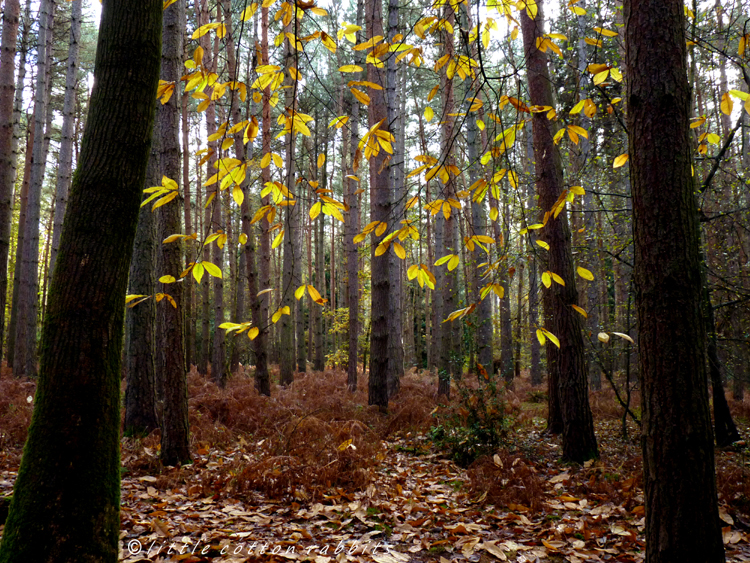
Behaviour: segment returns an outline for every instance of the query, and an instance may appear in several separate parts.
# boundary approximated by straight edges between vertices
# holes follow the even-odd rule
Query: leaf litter
[[[439,406],[433,395],[434,381],[426,375],[408,373],[387,417],[368,407],[364,390],[351,395],[345,391],[345,373],[329,371],[300,377],[289,389],[275,388],[273,399],[257,396],[248,377],[235,377],[223,392],[195,373],[190,374],[190,410],[194,463],[180,467],[161,467],[158,457],[158,432],[142,440],[124,438],[120,547],[120,560],[125,563],[170,561],[207,562],[288,561],[406,563],[580,562],[589,561],[637,563],[645,559],[643,494],[638,440],[623,439],[621,422],[614,416],[598,416],[596,429],[602,458],[582,466],[560,463],[558,438],[544,434],[543,412],[520,400],[510,401],[518,427],[503,448],[463,469],[454,463],[429,440],[431,416]],[[716,453],[723,535],[728,561],[750,561],[750,487],[745,483],[750,459],[745,442]],[[15,439],[0,440],[0,497],[11,494],[20,456],[19,430],[12,426]],[[517,383],[515,397],[533,396],[541,391]],[[29,385],[15,384],[16,393],[29,395]],[[8,405],[0,405],[0,425],[5,423]],[[635,427],[629,428],[631,438],[638,435]],[[8,384],[7,377],[0,378],[0,387]],[[745,439],[750,429],[740,426]]]

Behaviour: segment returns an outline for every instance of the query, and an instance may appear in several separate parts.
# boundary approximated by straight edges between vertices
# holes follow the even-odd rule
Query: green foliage
[[[430,436],[437,447],[448,451],[455,462],[464,467],[469,465],[480,456],[493,454],[504,443],[512,421],[506,414],[505,403],[505,389],[500,377],[491,377],[482,385],[473,388],[464,380],[456,380],[458,396],[458,407],[444,415],[437,413],[435,423],[431,429]]]

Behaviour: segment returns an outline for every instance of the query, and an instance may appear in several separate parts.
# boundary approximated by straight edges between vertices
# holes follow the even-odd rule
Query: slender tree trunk
[[[49,268],[50,272],[53,272],[59,246],[59,239],[66,208],[69,188],[71,180],[74,137],[74,117],[78,68],[78,55],[81,30],[82,0],[73,0],[71,7],[71,21],[63,113],[63,120],[61,136],[61,143],[58,161],[59,162],[56,187],[54,222]]]
[[[172,300],[165,299],[157,304],[157,321],[160,325],[163,338],[157,347],[157,376],[163,383],[163,403],[161,421],[161,460],[164,465],[176,465],[190,462],[187,384],[185,360],[183,327],[184,283],[163,284],[162,291],[171,296]],[[163,175],[179,183],[181,168],[180,158],[179,115],[177,96],[173,95],[167,103],[158,105],[157,116],[159,123],[161,142],[161,167]],[[163,80],[178,84],[182,65],[182,38],[184,34],[180,12],[185,3],[173,3],[163,13],[163,41],[161,71]],[[160,207],[158,213],[158,242],[173,234],[181,232],[181,209],[177,199]],[[161,244],[160,275],[170,275],[178,279],[184,267],[182,263],[183,250],[179,242]]]
[[[375,255],[376,248],[384,236],[373,235],[371,249],[371,319],[370,372],[368,394],[369,405],[376,405],[384,412],[388,406],[388,387],[387,383],[389,343],[388,322],[390,290],[389,258],[388,251],[379,256]],[[377,155],[369,159],[371,220],[386,223],[390,220],[391,198],[385,151],[381,149]],[[371,89],[371,102],[368,108],[368,124],[370,128],[382,122],[380,131],[391,131],[387,119],[387,107],[384,91]],[[365,2],[365,19],[366,37],[371,38],[384,35],[382,23],[382,2]],[[367,81],[386,87],[386,78],[381,70],[372,64],[367,64]],[[394,225],[389,225],[389,230],[393,229]]]
[[[181,119],[182,151],[183,155],[182,164],[183,177],[182,182],[184,198],[184,218],[185,234],[193,234],[192,205],[190,182],[190,157],[188,110],[187,106],[188,94],[184,92],[181,98]],[[189,371],[192,364],[196,363],[196,324],[194,304],[195,290],[195,285],[191,283],[184,288],[184,314],[186,367]],[[193,245],[189,244],[186,247],[186,264],[194,263],[196,254]],[[186,21],[183,21],[183,29],[186,29]],[[181,10],[184,15],[187,10]]]
[[[396,138],[393,144],[393,156],[389,163],[389,169],[391,188],[391,209],[393,216],[393,231],[401,227],[400,221],[405,220],[405,194],[404,177],[401,167],[403,160],[403,144],[405,140],[398,134],[400,130],[400,122],[403,116],[399,115],[397,72],[395,56],[387,57],[387,104],[388,130],[396,133]],[[402,286],[401,267],[401,259],[393,252],[389,252],[389,277],[390,283],[388,329],[388,394],[390,398],[397,393],[400,387],[400,380],[404,372],[404,349],[402,337],[403,329],[401,299]],[[388,41],[398,34],[399,20],[399,0],[388,0]]]
[[[24,227],[24,237],[22,259],[16,267],[21,269],[18,305],[17,310],[18,320],[16,325],[15,350],[13,369],[16,376],[36,376],[37,317],[38,303],[39,224],[41,190],[44,177],[45,164],[44,137],[44,127],[48,109],[47,96],[49,73],[47,69],[48,62],[47,51],[47,35],[51,34],[53,17],[55,4],[54,0],[42,0],[40,5],[38,45],[36,93],[34,109],[36,135],[34,141],[32,162],[27,203],[27,213]]]
[[[283,254],[282,307],[289,307],[290,314],[281,315],[281,350],[280,381],[282,385],[292,384],[294,377],[297,341],[296,343],[295,320],[298,314],[297,302],[294,295],[301,282],[298,275],[301,258],[298,241],[300,222],[300,208],[302,204],[298,196],[298,189],[295,182],[296,170],[295,156],[296,148],[296,131],[292,130],[285,139],[285,184],[296,203],[285,207]],[[287,75],[286,82],[286,99],[285,104],[288,109],[290,120],[296,109],[296,82]],[[285,49],[285,68],[296,67],[293,49],[288,38],[284,41]],[[293,33],[297,30],[290,25],[285,29],[289,33]]]
[[[103,3],[93,89],[78,173],[74,179],[56,267],[53,279],[42,341],[40,372],[33,417],[0,550],[2,563],[37,561],[117,562],[118,558],[120,487],[120,460],[119,449],[121,353],[127,275],[148,156],[158,79],[162,5],[161,0],[122,0]]]
[[[646,514],[646,556],[650,563],[682,561],[724,562],[721,522],[718,517],[713,450],[705,368],[705,329],[702,311],[699,228],[691,166],[691,146],[689,129],[690,91],[687,79],[684,8],[682,1],[647,2],[624,1],[626,54],[628,72],[627,119],[634,216],[635,277],[643,419],[643,454]]]
[[[150,297],[126,310],[125,341],[126,382],[125,401],[124,434],[130,436],[144,436],[159,427],[160,407],[157,411],[156,394],[156,367],[155,346],[156,304],[153,296],[156,284],[156,263],[157,243],[156,218],[149,205],[140,209],[129,275],[128,293],[132,295],[142,295]],[[155,119],[155,125],[146,177],[145,188],[160,185],[161,181],[160,151],[158,123]]]
[[[561,277],[565,285],[554,283],[544,294],[545,315],[549,323],[549,329],[559,340],[559,350],[549,340],[546,348],[549,378],[550,413],[552,413],[554,395],[558,395],[563,438],[562,458],[580,462],[599,456],[588,399],[588,374],[579,314],[570,305],[577,305],[578,297],[573,267],[570,232],[568,226],[567,213],[563,210],[556,219],[551,217],[542,232],[550,249],[548,253],[548,270]],[[534,114],[533,121],[534,150],[536,166],[536,185],[541,211],[550,211],[562,193],[563,181],[562,165],[557,147],[553,141],[554,125],[543,112]],[[531,102],[535,105],[553,105],[546,54],[537,49],[536,39],[543,35],[542,3],[538,3],[538,15],[532,20],[525,12],[521,14],[522,29]],[[550,415],[549,430],[556,430],[560,423]]]
[[[20,13],[20,0],[6,0],[3,12],[2,41],[0,48],[0,359],[2,361],[8,278],[8,261],[10,245],[13,190],[15,182],[16,154],[13,145],[15,123],[14,114],[14,102],[15,84],[14,79],[16,46]]]

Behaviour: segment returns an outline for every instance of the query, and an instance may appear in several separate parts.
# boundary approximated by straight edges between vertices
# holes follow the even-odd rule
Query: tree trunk
[[[570,305],[577,305],[578,299],[573,267],[570,231],[568,227],[567,213],[563,210],[556,219],[551,216],[542,232],[549,248],[547,269],[562,278],[564,285],[555,283],[545,291],[543,301],[549,330],[559,339],[559,351],[549,339],[546,347],[549,377],[550,431],[557,430],[562,421],[562,458],[580,462],[599,456],[588,399],[588,374],[579,314]],[[563,190],[563,174],[559,151],[553,141],[554,125],[542,111],[533,115],[533,130],[536,184],[540,207],[543,212],[550,212]],[[543,21],[542,4],[538,3],[538,15],[532,20],[525,12],[521,14],[524,49],[527,60],[527,75],[532,104],[549,106],[553,104],[546,53],[541,52],[536,45],[537,38],[543,36]],[[559,401],[559,421],[552,418],[555,394]]]
[[[53,277],[42,340],[40,374],[32,421],[0,550],[0,562],[52,561],[118,562],[120,486],[120,461],[119,450],[121,350],[128,269],[148,157],[159,71],[162,4],[161,0],[104,1],[99,34],[94,85],[78,171],[74,179],[56,267]]]
[[[21,263],[15,266],[21,269],[18,304],[13,371],[16,376],[36,376],[37,317],[38,307],[39,226],[41,192],[45,168],[44,127],[48,109],[47,91],[49,79],[47,49],[47,37],[52,31],[55,0],[42,0],[40,5],[39,22],[36,93],[34,108],[35,124],[35,135],[28,195],[26,220],[24,226],[24,239]]]
[[[371,249],[371,323],[370,370],[368,394],[369,405],[376,405],[384,412],[388,406],[388,390],[387,381],[389,342],[388,323],[390,288],[389,265],[389,250],[379,256],[374,254],[385,233],[381,236],[373,235]],[[391,208],[389,178],[385,151],[381,148],[378,154],[369,159],[370,180],[371,221],[389,222]],[[384,91],[370,89],[371,102],[368,108],[368,122],[370,129],[381,122],[380,131],[391,131],[387,119],[387,108]],[[383,36],[382,2],[365,2],[365,19],[366,37],[371,38]],[[386,84],[382,71],[372,64],[367,64],[367,80],[385,88]],[[388,230],[392,230],[394,226],[390,224]],[[376,145],[378,140],[371,139]]]
[[[386,77],[388,130],[396,133],[393,148],[394,153],[388,165],[391,185],[391,209],[393,217],[392,230],[401,228],[401,221],[405,219],[405,195],[404,176],[401,166],[403,162],[403,146],[405,139],[399,135],[401,121],[405,116],[399,115],[399,108],[396,57],[390,55],[387,59],[387,68]],[[389,280],[390,286],[388,324],[388,395],[392,398],[400,389],[400,380],[404,373],[404,347],[402,337],[403,326],[401,300],[402,285],[401,260],[394,252],[389,252]],[[398,34],[399,20],[399,0],[388,0],[388,41]]]
[[[59,246],[59,239],[66,208],[71,177],[74,136],[74,115],[76,96],[76,89],[78,74],[78,55],[81,30],[82,0],[73,0],[71,8],[71,21],[63,113],[63,120],[61,136],[61,143],[58,161],[59,162],[56,186],[54,225],[49,266],[49,271],[53,272]]]
[[[294,294],[301,283],[298,273],[301,266],[301,255],[298,242],[300,222],[300,209],[302,205],[295,182],[296,170],[295,159],[297,131],[291,130],[285,138],[285,185],[295,203],[285,207],[283,253],[283,274],[281,307],[289,307],[289,314],[281,315],[281,348],[280,381],[283,386],[293,383],[296,360],[296,342],[295,319],[298,313],[297,303]],[[286,89],[285,104],[291,114],[296,110],[296,81],[287,76],[285,82]],[[285,49],[285,68],[296,67],[293,49],[288,38],[284,41]],[[286,32],[296,31],[291,25],[286,27]]]
[[[155,346],[156,304],[153,296],[156,284],[156,259],[157,245],[156,218],[149,205],[140,209],[129,275],[128,293],[132,295],[142,295],[151,297],[126,310],[125,357],[126,367],[125,372],[126,376],[124,434],[128,436],[144,436],[159,427],[160,410],[156,402],[156,379]],[[160,147],[158,129],[158,122],[155,121],[150,157],[147,170],[145,188],[161,185]]]
[[[162,291],[171,296],[173,300],[163,299],[157,306],[157,323],[162,326],[160,332],[163,337],[158,343],[157,368],[158,379],[163,383],[163,403],[161,421],[161,460],[164,465],[177,465],[183,463],[190,463],[188,405],[183,327],[184,283],[163,284]],[[173,95],[167,103],[158,105],[157,116],[159,123],[161,142],[161,169],[164,176],[179,183],[181,168],[180,158],[179,115],[177,96]],[[182,64],[182,38],[184,34],[180,12],[184,7],[184,3],[173,3],[163,13],[163,41],[161,71],[163,80],[178,84]],[[181,209],[177,199],[158,208],[158,242],[173,234],[181,232]],[[182,262],[183,251],[180,242],[166,243],[161,242],[160,275],[170,275],[178,279],[184,266]]]
[[[635,277],[643,419],[643,457],[646,507],[646,559],[651,563],[682,561],[724,562],[724,553],[718,509],[705,366],[705,329],[701,306],[701,275],[699,230],[691,166],[691,146],[689,130],[690,90],[687,79],[684,8],[681,1],[647,2],[624,1],[626,57],[628,71],[627,120],[634,217]]]
[[[16,47],[20,12],[20,0],[6,0],[3,12],[2,43],[0,47],[0,359],[2,361],[8,278],[8,263],[12,216],[12,204],[16,165],[15,160],[17,156],[13,146],[15,122],[14,103],[15,83],[14,79]]]

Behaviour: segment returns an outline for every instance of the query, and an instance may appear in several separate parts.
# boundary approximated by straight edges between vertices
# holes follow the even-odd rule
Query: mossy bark
[[[120,484],[119,428],[120,416],[119,392],[125,291],[149,149],[160,60],[162,0],[104,0],[96,61],[95,80],[78,169],[74,179],[44,324],[36,404],[0,550],[2,563],[43,561],[114,562],[118,559]]]

